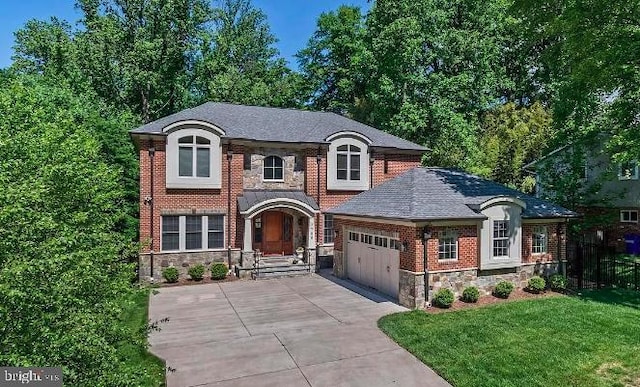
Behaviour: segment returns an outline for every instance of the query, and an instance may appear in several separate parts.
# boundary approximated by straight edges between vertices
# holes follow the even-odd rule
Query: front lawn
[[[379,327],[393,339],[416,356],[455,386],[640,386],[640,293],[619,290],[585,292],[579,297],[557,297],[511,302],[476,309],[436,314],[415,311],[384,316],[379,322]]]

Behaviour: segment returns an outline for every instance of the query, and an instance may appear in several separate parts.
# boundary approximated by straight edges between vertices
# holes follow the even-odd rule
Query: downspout
[[[319,234],[320,214],[321,209],[320,196],[320,183],[321,181],[320,176],[321,154],[321,150],[319,147],[316,155],[317,169],[317,194],[316,198],[319,210],[319,211],[316,215],[316,255],[315,259],[316,271],[318,268],[319,246],[320,245],[319,238]]]
[[[228,270],[231,271],[231,208],[231,164],[233,153],[231,146],[229,142],[227,152],[227,197],[228,195],[227,202],[227,258]]]
[[[428,258],[427,254],[428,250],[427,249],[428,241],[431,236],[428,231],[428,227],[426,225],[422,230],[421,236],[423,243],[423,258],[424,280],[425,307],[429,306],[429,286],[428,265]]]
[[[150,165],[150,186],[151,184],[150,192],[150,197],[149,201],[150,207],[150,237],[151,241],[150,258],[150,276],[152,283],[154,278],[154,247],[155,243],[154,236],[154,229],[155,225],[154,218],[154,164],[155,148],[152,141],[152,145],[149,149]]]
[[[373,170],[375,160],[374,159],[374,154],[372,149],[370,152],[370,158],[369,162],[370,166],[370,188],[373,188],[373,175],[374,177]]]

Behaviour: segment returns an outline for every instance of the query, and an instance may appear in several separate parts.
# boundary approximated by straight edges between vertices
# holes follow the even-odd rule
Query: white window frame
[[[631,160],[628,164],[633,164],[633,168],[629,169],[623,171],[623,163],[619,163],[618,166],[618,179],[621,180],[638,180],[639,178],[639,166],[637,160]],[[629,174],[625,173],[627,172],[632,172]]]
[[[620,210],[620,222],[623,223],[630,223],[637,224],[638,222],[639,211],[637,210]],[[633,215],[635,216],[635,220],[632,220]],[[626,214],[628,219],[624,219]]]
[[[262,180],[265,182],[284,182],[285,165],[285,161],[282,157],[275,155],[269,155],[263,159],[262,174]],[[273,170],[273,176],[275,176],[276,169],[282,169],[282,179],[270,178],[266,178],[265,171],[268,167]],[[267,159],[280,160],[281,164],[281,167],[277,167],[276,165],[272,166],[267,166],[266,161],[267,163]]]
[[[531,251],[533,255],[538,254],[544,254],[548,253],[548,230],[546,226],[534,226],[532,232],[532,238]],[[538,241],[541,244],[537,244]],[[536,238],[539,237],[539,239]]]
[[[226,250],[226,228],[227,216],[223,214],[195,215],[168,215],[161,215],[160,246],[160,252],[188,252],[211,251],[221,251]],[[179,221],[179,227],[178,231],[179,239],[179,244],[178,249],[165,250],[163,247],[164,229],[164,217],[178,217]],[[186,218],[192,216],[201,217],[201,248],[197,249],[186,249]],[[209,217],[215,217],[218,216],[223,216],[223,246],[221,247],[209,248],[208,244],[209,228]]]
[[[459,242],[458,233],[454,230],[445,230],[440,232],[438,238],[438,261],[457,261],[459,257]],[[451,255],[453,251],[453,257],[446,255]],[[447,252],[447,247],[450,249]]]
[[[221,183],[222,155],[220,136],[206,129],[187,128],[171,131],[167,136],[166,157],[166,187],[172,189],[221,189]],[[191,146],[193,150],[192,176],[180,176],[179,169],[179,148]],[[201,148],[206,147],[210,150],[209,157],[209,177],[204,177],[193,176],[197,170],[197,147]],[[193,136],[193,143],[189,144],[180,144],[178,139],[189,136]],[[203,137],[211,143],[207,145],[195,143],[197,137]]]
[[[329,245],[334,243],[335,237],[334,233],[335,227],[334,219],[333,214],[324,214],[323,219],[323,241],[325,245]],[[331,228],[327,228],[327,223],[331,223]],[[328,222],[328,218],[330,219]]]
[[[510,244],[509,240],[511,232],[510,231],[510,220],[498,220],[494,219],[492,222],[492,227],[491,231],[492,231],[491,237],[492,243],[492,258],[509,258]],[[496,237],[496,231],[501,231],[496,229],[497,223],[502,223],[506,224],[505,235]],[[506,249],[507,253],[506,255],[496,255],[496,248],[502,249]],[[506,241],[506,246],[496,247],[496,241]]]
[[[336,149],[336,169],[334,173],[336,174],[336,180],[341,181],[359,181],[363,178],[360,170],[361,159],[362,155],[362,149],[356,145],[350,144],[344,144]],[[342,156],[346,156],[346,161],[345,178],[341,179],[338,175],[339,170],[339,164],[338,160]],[[354,179],[352,176],[352,173],[358,171],[358,178]],[[352,162],[353,157],[357,157],[358,161],[355,165]],[[346,147],[346,150],[340,150],[341,147]]]
[[[328,190],[357,191],[364,191],[369,189],[369,171],[370,167],[369,162],[369,143],[365,137],[361,138],[354,135],[346,135],[331,138],[327,155],[327,167],[326,174]],[[347,158],[347,180],[339,180],[337,177],[338,154],[346,154]],[[359,166],[360,178],[357,180],[351,180],[351,173],[352,169],[351,158],[351,155],[359,154]],[[351,153],[351,146],[355,146],[360,149],[360,153]],[[338,148],[347,144],[347,151],[338,151]]]
[[[178,176],[181,178],[210,178],[212,173],[211,168],[211,161],[212,153],[211,140],[205,137],[189,135],[185,135],[178,138]],[[189,149],[191,152],[191,167],[190,173],[184,175],[180,174],[180,151],[183,149]],[[208,171],[207,176],[198,176],[198,171],[200,164],[198,158],[198,154],[200,150],[205,150],[207,153],[207,157],[208,161],[206,166]],[[187,143],[181,141],[186,138],[190,138],[192,140]],[[206,141],[206,143],[198,143],[202,140]]]

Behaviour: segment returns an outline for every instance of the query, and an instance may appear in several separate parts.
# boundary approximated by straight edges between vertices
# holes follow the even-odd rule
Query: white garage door
[[[351,231],[347,230],[347,274],[350,279],[361,284],[371,287],[381,292],[391,296],[397,298],[399,290],[399,240],[382,236],[370,234],[365,232]]]

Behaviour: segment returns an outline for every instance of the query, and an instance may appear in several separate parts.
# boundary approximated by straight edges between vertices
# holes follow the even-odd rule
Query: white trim
[[[499,204],[506,203],[510,203],[515,204],[519,206],[523,209],[526,209],[526,203],[520,199],[515,197],[507,196],[498,196],[500,197],[495,197],[484,202],[480,204],[480,209],[481,211],[489,207]]]
[[[369,145],[359,138],[351,136],[335,138],[328,147],[326,162],[326,178],[327,190],[352,191],[365,191],[369,189],[370,168],[369,159]],[[337,165],[338,147],[343,145],[360,147],[359,161],[360,161],[359,169],[360,175],[360,180],[351,180],[351,156],[347,156],[347,180],[339,180],[337,177]]]
[[[272,154],[270,154],[262,158],[262,167],[261,174],[262,182],[271,183],[281,183],[285,182],[285,169],[286,171],[285,164],[286,164],[284,158],[278,155]],[[264,176],[265,164],[265,160],[270,157],[274,157],[280,159],[282,163],[281,170],[282,168],[282,179],[266,179]],[[274,177],[275,175],[275,170],[277,167],[273,166],[275,167],[268,167],[273,169],[274,171]]]
[[[621,223],[638,224],[639,222],[639,215],[640,215],[638,210],[628,209],[622,209],[624,210],[620,210],[620,221]],[[630,220],[624,220],[623,217],[623,213],[627,213],[629,214],[629,218]],[[631,220],[631,214],[633,213],[637,214],[636,215],[636,221]]]
[[[637,161],[636,160],[632,160],[628,163],[634,164],[633,173],[629,175],[623,175],[622,172],[622,163],[618,163],[618,180],[622,181],[629,180],[638,180],[639,176],[639,166]]]
[[[227,250],[227,224],[228,220],[226,214],[219,214],[165,214],[160,216],[160,222],[159,253],[167,254],[174,253],[210,252],[218,252]],[[206,246],[206,248],[194,249],[186,249],[186,217],[188,216],[201,217],[201,246]],[[163,238],[163,223],[165,217],[178,217],[178,249],[164,250],[162,246]],[[208,245],[208,235],[209,231],[208,224],[210,215],[212,217],[219,216],[223,216],[223,247],[209,248]]]
[[[196,128],[184,128],[170,133],[167,137],[165,157],[166,188],[173,189],[220,189],[222,185],[222,150],[220,137],[208,130]],[[203,137],[210,141],[208,148],[210,150],[209,161],[209,177],[185,176],[179,176],[179,139],[186,136]],[[193,144],[195,150],[197,144]],[[197,166],[193,165],[194,171]]]
[[[334,214],[334,219],[339,219],[355,221],[382,224],[387,224],[404,226],[413,227],[417,227],[416,223],[408,221],[393,220],[389,219],[373,218],[353,216]]]
[[[256,204],[244,211],[239,212],[241,215],[245,215],[249,214],[252,218],[259,213],[269,209],[275,208],[282,207],[293,209],[305,213],[308,217],[312,217],[315,214],[321,212],[314,209],[305,203],[301,202],[301,201],[289,198],[275,198],[273,199],[269,199]],[[301,211],[301,208],[307,211]]]
[[[337,132],[333,134],[332,134],[325,139],[326,140],[324,141],[331,142],[335,139],[344,136],[357,137],[359,138],[367,143],[367,145],[371,145],[373,141],[366,136],[360,133],[353,131],[340,131],[342,132]]]
[[[182,120],[184,121],[179,121],[171,124],[163,128],[162,131],[165,133],[169,132],[177,128],[184,126],[203,126],[212,130],[220,136],[224,136],[226,134],[223,130],[216,126],[210,123],[204,121],[196,120]]]

